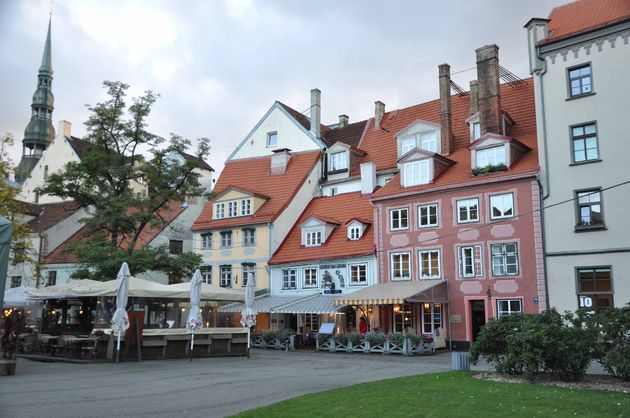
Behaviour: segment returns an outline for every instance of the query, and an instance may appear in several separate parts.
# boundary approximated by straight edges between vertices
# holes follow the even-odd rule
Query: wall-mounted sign
[[[461,315],[459,314],[451,314],[450,317],[450,322],[453,323],[461,323]]]
[[[587,308],[592,307],[593,303],[592,298],[587,296],[580,296],[578,297],[579,303],[579,307],[582,308]]]

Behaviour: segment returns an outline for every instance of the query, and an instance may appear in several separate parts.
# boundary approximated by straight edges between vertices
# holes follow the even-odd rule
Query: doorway
[[[472,342],[475,341],[481,329],[482,329],[486,322],[485,301],[483,300],[470,300],[471,325],[472,337]]]

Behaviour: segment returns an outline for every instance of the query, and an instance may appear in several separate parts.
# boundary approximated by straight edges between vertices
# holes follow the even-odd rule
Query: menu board
[[[322,323],[320,326],[318,333],[323,334],[333,334],[334,330],[334,323]]]

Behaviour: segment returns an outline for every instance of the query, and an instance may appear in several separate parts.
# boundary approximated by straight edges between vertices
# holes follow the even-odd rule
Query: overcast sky
[[[351,122],[372,117],[375,99],[385,102],[387,111],[434,99],[438,96],[437,65],[447,61],[453,73],[475,66],[475,48],[492,43],[499,44],[501,64],[523,78],[528,76],[526,35],[523,25],[532,17],[546,17],[554,6],[568,1],[562,0],[508,1],[503,0],[379,1],[214,0],[204,1],[56,0],[53,5],[52,32],[53,93],[56,101],[53,116],[55,130],[60,120],[72,121],[73,136],[85,135],[86,105],[104,100],[103,80],[117,80],[130,84],[132,96],[149,89],[162,94],[150,118],[150,131],[166,137],[172,132],[188,138],[210,137],[212,148],[209,163],[220,171],[225,159],[277,99],[302,112],[310,106],[310,89],[316,87],[322,91],[322,122],[327,124],[336,123],[340,114],[349,114]],[[11,153],[15,164],[20,160],[22,135],[30,117],[30,105],[43,50],[50,7],[49,0],[0,0],[0,133],[13,133],[17,143]],[[476,75],[473,69],[452,76],[464,88]]]

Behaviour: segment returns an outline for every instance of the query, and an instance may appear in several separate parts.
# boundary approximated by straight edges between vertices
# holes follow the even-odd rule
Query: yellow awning
[[[399,304],[407,302],[436,302],[444,303],[448,301],[447,284],[446,280],[434,279],[422,279],[424,280],[401,281],[382,283],[378,283],[357,291],[344,295],[335,298],[334,304],[338,306],[343,305],[376,305]]]

